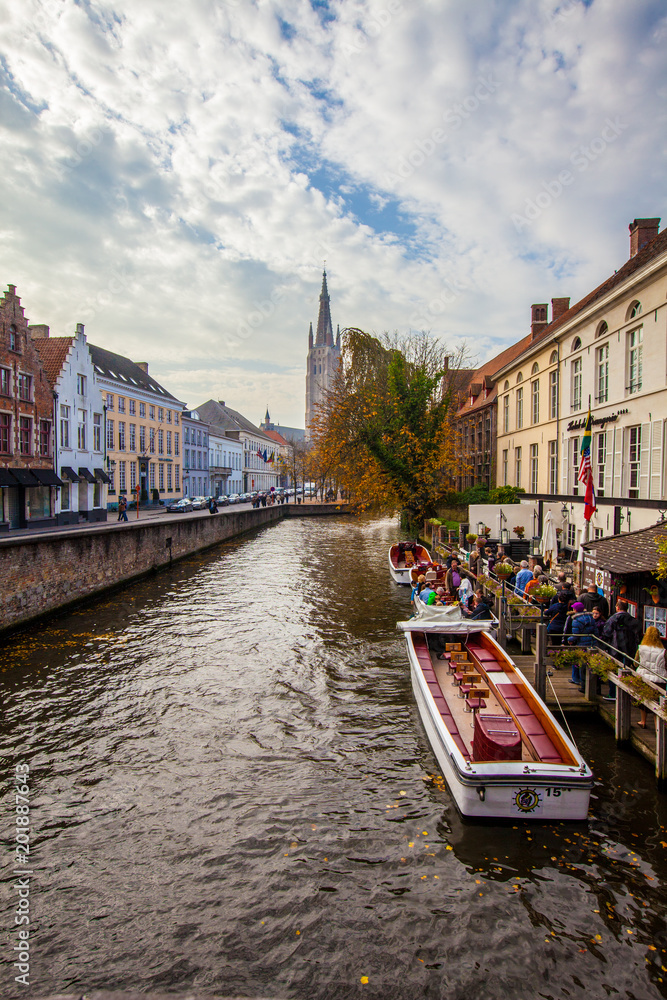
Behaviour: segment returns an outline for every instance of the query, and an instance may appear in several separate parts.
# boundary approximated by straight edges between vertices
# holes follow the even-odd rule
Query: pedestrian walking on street
[[[118,521],[128,521],[127,510],[127,500],[125,496],[121,496],[119,499],[118,510]]]

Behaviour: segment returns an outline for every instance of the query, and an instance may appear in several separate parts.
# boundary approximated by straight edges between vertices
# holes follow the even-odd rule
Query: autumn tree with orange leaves
[[[411,521],[434,515],[437,505],[450,487],[454,471],[454,438],[452,423],[458,401],[457,375],[464,358],[462,349],[454,354],[425,333],[402,337],[385,335],[379,339],[358,329],[349,329],[343,332],[340,368],[311,429],[314,445],[314,460],[331,470],[330,475],[358,508],[385,512],[404,511]]]

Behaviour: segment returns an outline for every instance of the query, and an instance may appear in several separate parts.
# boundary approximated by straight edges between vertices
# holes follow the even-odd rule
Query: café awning
[[[111,480],[107,473],[103,469],[99,468],[95,468],[94,473],[95,477],[98,482],[103,483],[110,484]]]
[[[18,485],[16,479],[8,469],[0,468],[0,487],[9,487]]]
[[[96,480],[95,476],[85,467],[79,467],[78,472],[79,476],[83,479],[89,483],[94,484]]]
[[[32,469],[31,471],[40,484],[46,486],[56,486],[60,487],[65,486],[63,482],[52,469]]]
[[[65,478],[73,483],[79,482],[80,478],[73,468],[69,467],[62,467],[61,472],[61,477]]]
[[[19,485],[26,487],[36,487],[41,485],[30,469],[20,468],[13,468],[9,470]]]

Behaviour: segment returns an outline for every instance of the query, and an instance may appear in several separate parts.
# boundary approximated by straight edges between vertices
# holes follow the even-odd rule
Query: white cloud
[[[527,332],[530,303],[559,295],[581,296],[627,258],[627,223],[635,216],[664,214],[666,18],[657,0],[584,2],[533,0],[463,4],[454,0],[331,0],[327,19],[302,0],[194,0],[186,6],[156,1],[5,0],[1,47],[7,74],[0,110],[3,131],[0,158],[5,193],[0,220],[4,250],[0,281],[16,283],[29,316],[61,334],[83,319],[92,342],[146,361],[173,393],[192,404],[217,395],[258,419],[268,402],[274,418],[288,425],[302,424],[308,322],[316,320],[321,264],[326,257],[334,322],[377,330],[425,325],[447,340],[466,338],[483,353],[511,342]],[[526,225],[515,224],[541,192],[552,192],[551,203]],[[563,170],[573,177],[557,191]]]

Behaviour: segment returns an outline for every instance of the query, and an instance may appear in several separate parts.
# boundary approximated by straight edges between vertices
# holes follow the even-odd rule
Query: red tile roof
[[[470,374],[467,384],[463,389],[466,393],[465,400],[457,411],[457,417],[464,416],[488,405],[497,397],[497,384],[493,383],[488,395],[485,400],[482,390],[488,382],[493,382],[493,376],[495,372],[510,363],[526,349],[531,341],[531,336],[529,335],[517,343],[507,348],[498,355]],[[479,390],[472,404],[470,402],[470,391],[473,386],[479,386]]]
[[[262,431],[264,435],[270,438],[280,445],[285,447],[289,447],[289,442],[280,435],[277,431],[273,430],[269,430],[262,428]]]
[[[73,341],[74,337],[60,337],[50,338],[34,338],[32,342],[38,353],[41,362],[50,385],[54,387],[59,377]]]

